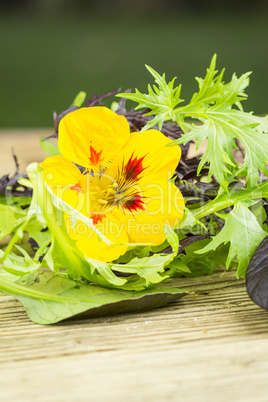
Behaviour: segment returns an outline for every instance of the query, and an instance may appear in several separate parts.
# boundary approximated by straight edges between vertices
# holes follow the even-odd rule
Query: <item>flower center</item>
[[[143,165],[144,157],[138,158],[132,154],[127,163],[124,162],[118,166],[117,172],[113,176],[106,171],[91,172],[89,181],[90,185],[89,193],[91,210],[91,216],[94,224],[101,222],[106,213],[110,212],[113,208],[119,206],[125,211],[136,212],[140,210],[144,210],[144,198],[138,184],[141,177],[142,172],[146,169]],[[78,193],[85,193],[79,180],[79,182],[69,188]],[[99,154],[94,156],[97,160],[101,152]]]
[[[131,212],[135,212],[139,210],[144,210],[144,198],[138,185],[139,180],[141,177],[141,173],[144,171],[143,162],[144,157],[140,158],[134,157],[133,153],[127,163],[123,162],[121,166],[119,166],[115,177],[109,176],[106,172],[96,173],[92,177],[90,191],[92,214],[93,216],[98,215],[98,221],[100,221],[100,215],[103,215],[116,206],[120,206],[123,210],[127,210]]]

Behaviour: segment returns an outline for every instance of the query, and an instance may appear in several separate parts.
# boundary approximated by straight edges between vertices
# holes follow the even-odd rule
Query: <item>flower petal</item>
[[[60,121],[59,130],[59,149],[63,156],[75,163],[89,169],[98,170],[100,165],[103,169],[110,161],[123,147],[130,137],[130,132],[129,125],[125,117],[118,115],[106,107],[96,107],[82,108],[68,114]]]
[[[141,133],[140,132],[132,133],[130,141],[126,145],[117,157],[116,165],[121,164],[127,164],[129,160],[134,159],[141,161],[144,171],[140,173],[140,177],[151,177],[151,180],[169,180],[172,176],[179,162],[181,154],[181,150],[179,146],[168,147],[164,146],[172,142],[172,141],[163,135],[160,131],[154,130],[148,130]]]
[[[81,252],[90,258],[105,262],[109,262],[116,259],[127,251],[128,236],[124,230],[124,224],[118,221],[114,220],[110,217],[104,217],[101,222],[98,223],[94,226],[99,230],[111,241],[115,243],[125,243],[123,244],[114,244],[108,245],[98,237],[95,231],[80,221],[78,221],[75,227],[71,228],[67,220],[67,227],[70,237],[75,240],[78,248]]]
[[[158,245],[165,241],[165,235],[162,227],[166,224],[174,228],[181,220],[183,216],[184,206],[184,201],[181,192],[174,184],[169,181],[161,181],[152,183],[148,181],[143,183],[143,187],[140,194],[143,198],[143,208],[136,211],[130,211],[126,210],[122,220],[125,224],[125,229],[129,236],[129,242],[134,243],[138,242],[143,243],[151,243]]]
[[[62,156],[54,156],[45,159],[40,165],[43,167],[43,178],[50,188],[56,195],[58,197],[75,209],[83,213],[90,213],[89,210],[87,191],[88,186],[87,181],[88,177],[82,174],[75,164]]]

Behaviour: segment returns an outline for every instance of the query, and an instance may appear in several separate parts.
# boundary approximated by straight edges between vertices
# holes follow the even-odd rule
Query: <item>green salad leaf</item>
[[[183,276],[190,277],[212,274],[216,268],[223,268],[229,252],[229,248],[228,245],[219,245],[216,250],[209,250],[201,254],[197,254],[198,250],[203,250],[210,243],[210,239],[204,239],[195,242],[187,247],[186,246],[185,253],[179,255],[174,259],[172,263],[183,264],[188,268],[188,272],[186,269],[183,273],[177,271],[174,276],[179,277]],[[235,267],[235,264],[231,264],[230,267],[231,268]]]
[[[84,102],[86,98],[86,92],[82,91],[80,91],[76,96],[71,106],[74,106],[81,107]]]
[[[32,164],[27,169],[29,180],[24,180],[23,185],[29,185],[33,190],[33,196],[27,212],[16,207],[2,204],[2,219],[0,227],[6,227],[6,232],[3,236],[13,232],[13,237],[4,251],[0,249],[0,259],[2,266],[0,272],[0,289],[6,293],[13,296],[22,302],[30,318],[40,324],[51,324],[83,313],[90,317],[113,313],[137,311],[152,308],[160,307],[185,295],[186,291],[180,289],[159,287],[159,283],[172,276],[174,272],[179,270],[183,271],[184,267],[168,267],[169,263],[174,259],[178,252],[179,244],[178,235],[168,226],[164,226],[168,244],[172,248],[172,253],[162,253],[149,255],[151,248],[138,246],[139,251],[133,254],[127,263],[121,263],[117,262],[105,263],[88,258],[78,250],[75,243],[69,236],[65,227],[64,214],[71,212],[71,207],[58,202],[46,185],[42,178],[42,168],[36,164]],[[21,247],[15,243],[23,239],[25,232],[36,244],[37,249],[33,258]],[[6,225],[5,216],[8,217],[9,226]]]
[[[149,66],[145,66],[155,79],[156,85],[148,85],[148,95],[138,91],[116,95],[138,102],[136,109],[144,109],[144,113],[125,110],[125,99],[112,104],[112,109],[127,118],[132,129],[143,131],[158,125],[165,135],[174,140],[168,146],[179,144],[185,154],[171,181],[180,188],[185,199],[184,216],[175,229],[165,224],[164,229],[166,239],[161,245],[141,244],[128,244],[128,251],[115,261],[107,262],[98,261],[86,256],[77,248],[76,243],[69,235],[66,225],[67,215],[73,226],[81,221],[96,232],[97,236],[107,244],[114,244],[98,230],[92,219],[80,213],[55,195],[43,179],[42,168],[35,162],[27,168],[27,176],[16,173],[11,180],[7,174],[0,179],[0,290],[18,299],[24,306],[30,318],[40,324],[52,324],[71,317],[95,317],[101,315],[135,311],[162,306],[185,295],[186,291],[175,288],[165,288],[161,282],[173,277],[189,277],[210,274],[218,267],[224,266],[228,269],[237,268],[237,277],[245,277],[247,268],[254,253],[267,235],[268,217],[268,118],[256,116],[243,110],[242,103],[247,97],[245,90],[249,83],[249,72],[238,77],[234,74],[229,82],[224,82],[224,68],[219,74],[216,68],[216,55],[214,55],[204,78],[197,78],[198,90],[185,105],[181,105],[181,85],[175,87],[175,78],[169,82]],[[117,90],[99,97],[95,94],[93,99],[85,102],[86,92],[80,92],[68,109],[55,116],[55,130],[57,134],[60,119],[85,104],[89,107],[99,104],[103,98],[119,92]],[[205,140],[208,146],[200,159],[193,157],[187,167],[187,151],[190,141],[195,141],[197,150]],[[58,146],[47,139],[41,138],[40,144],[49,156],[60,155]],[[242,154],[237,158],[237,149]]]
[[[215,249],[221,244],[231,243],[226,265],[227,270],[229,268],[231,263],[235,256],[237,256],[239,263],[237,273],[237,277],[243,276],[245,278],[247,268],[250,260],[253,254],[262,241],[267,235],[267,234],[260,226],[255,216],[242,202],[238,202],[232,211],[225,215],[220,215],[221,218],[225,220],[225,224],[223,228],[213,239],[207,246],[200,250],[196,251],[197,254],[202,254]]]
[[[28,253],[21,247],[17,245],[16,244],[16,248],[21,254],[21,255],[11,252],[8,255],[5,259],[3,270],[13,275],[20,277],[24,276],[38,269],[41,265],[41,263],[32,259]],[[4,252],[0,249],[0,258],[4,256]]]
[[[58,145],[52,142],[48,139],[45,137],[41,137],[40,140],[40,144],[42,148],[49,157],[57,155],[61,155],[60,151],[59,150]]]
[[[169,120],[174,120],[174,110],[176,106],[185,100],[180,99],[181,86],[174,88],[174,84],[175,78],[167,84],[164,73],[162,78],[157,72],[147,65],[146,67],[148,70],[154,77],[158,87],[154,85],[153,88],[148,84],[148,94],[142,94],[136,89],[136,94],[119,94],[118,96],[123,95],[125,98],[130,99],[139,103],[136,109],[149,108],[152,110],[144,115],[148,116],[155,115],[153,119],[147,123],[143,130],[148,129],[158,124],[161,130],[164,121]]]
[[[150,68],[149,70],[155,79],[158,87],[154,87],[155,94],[149,86],[149,94],[142,94],[137,89],[135,94],[125,93],[119,95],[138,103],[137,109],[144,108],[150,108],[148,115],[156,116],[142,130],[146,130],[158,123],[160,130],[164,121],[170,120],[174,121],[181,127],[185,134],[169,145],[185,144],[192,140],[196,140],[197,148],[205,138],[208,142],[207,148],[200,161],[198,170],[199,174],[205,163],[209,163],[208,172],[209,179],[214,175],[224,190],[228,192],[228,185],[227,178],[235,173],[247,176],[246,180],[249,186],[256,186],[260,176],[260,172],[267,174],[268,154],[268,117],[256,117],[251,113],[244,112],[240,103],[248,97],[244,92],[249,83],[249,72],[238,77],[234,73],[231,80],[228,84],[223,81],[224,69],[217,76],[216,63],[216,55],[214,55],[204,79],[198,78],[199,91],[195,93],[188,104],[184,106],[176,107],[182,101],[179,97],[181,86],[174,88],[174,78],[168,85],[163,77]],[[240,168],[235,162],[233,155],[233,149],[237,148],[236,139],[240,140],[245,150],[244,164]],[[187,122],[187,118],[198,119],[202,126],[194,125]]]
[[[79,317],[96,317],[110,314],[123,313],[146,310],[160,307],[166,304],[177,300],[187,294],[188,291],[175,288],[170,288],[160,287],[138,292],[104,288],[93,284],[87,284],[80,281],[76,281],[62,276],[56,275],[48,271],[37,270],[28,276],[24,277],[15,283],[8,279],[0,273],[0,290],[16,298],[24,305],[25,309],[31,320],[39,324],[53,324],[68,318]]]
[[[21,225],[21,223],[25,221],[26,213],[21,209],[20,211],[18,208],[8,205],[6,205],[0,204],[0,240],[4,239],[6,236],[11,234],[17,227]]]

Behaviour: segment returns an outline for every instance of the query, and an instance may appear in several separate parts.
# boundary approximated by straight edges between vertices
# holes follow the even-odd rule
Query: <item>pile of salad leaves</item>
[[[51,324],[67,318],[81,315],[94,316],[122,312],[135,311],[162,306],[187,294],[186,290],[174,288],[170,279],[168,288],[162,282],[170,278],[195,276],[213,273],[214,269],[223,266],[228,270],[237,268],[237,278],[247,278],[247,286],[250,297],[263,307],[268,308],[268,275],[266,258],[268,251],[268,203],[268,119],[244,111],[242,105],[248,96],[244,92],[249,83],[249,72],[238,77],[234,73],[229,83],[224,83],[224,69],[219,74],[216,68],[215,54],[204,78],[196,78],[199,89],[186,105],[181,97],[181,85],[175,87],[175,78],[167,83],[166,78],[147,66],[157,84],[148,87],[148,93],[115,90],[101,96],[94,94],[93,99],[87,99],[84,92],[79,93],[70,107],[58,114],[54,113],[55,133],[47,138],[41,138],[40,144],[49,156],[59,155],[57,141],[59,121],[67,114],[83,106],[90,107],[103,104],[103,99],[114,97],[110,106],[113,111],[126,117],[133,132],[156,127],[173,141],[169,146],[180,144],[183,153],[172,180],[180,188],[186,204],[184,218],[175,229],[165,226],[166,241],[160,246],[131,248],[116,261],[105,263],[88,258],[81,253],[68,235],[64,222],[64,214],[70,212],[71,207],[59,199],[51,192],[42,179],[41,168],[37,163],[32,163],[25,174],[19,174],[16,156],[16,172],[14,176],[4,175],[0,180],[0,290],[20,300],[32,320],[41,324]],[[190,143],[196,142],[197,150],[204,140],[208,143],[205,152],[197,157],[188,156]],[[126,98],[137,103],[136,109],[126,109]],[[87,223],[87,219],[80,214],[78,218]]]

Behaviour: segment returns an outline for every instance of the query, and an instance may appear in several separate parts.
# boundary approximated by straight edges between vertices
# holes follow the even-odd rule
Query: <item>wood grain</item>
[[[64,322],[57,325],[43,326],[32,323],[28,318],[21,304],[9,296],[0,294],[0,401],[31,402],[40,401],[123,401],[150,401],[223,402],[227,401],[256,402],[266,402],[268,391],[268,313],[251,302],[247,295],[244,280],[236,280],[235,273],[220,271],[209,277],[175,279],[171,285],[195,291],[177,302],[166,307],[141,314],[129,314],[82,320]],[[4,148],[0,147],[1,160]],[[34,137],[27,137],[27,141],[32,141]],[[33,134],[36,139],[39,133]]]
[[[181,300],[166,307],[141,314],[130,314],[105,317],[98,319],[70,321],[51,326],[41,326],[30,322],[20,303],[6,295],[0,296],[0,401],[7,401],[136,401],[224,401],[228,400],[245,401],[267,401],[268,383],[268,313],[251,302],[246,293],[244,280],[237,280],[234,273],[220,272],[209,277],[176,279],[174,285],[196,291]]]

